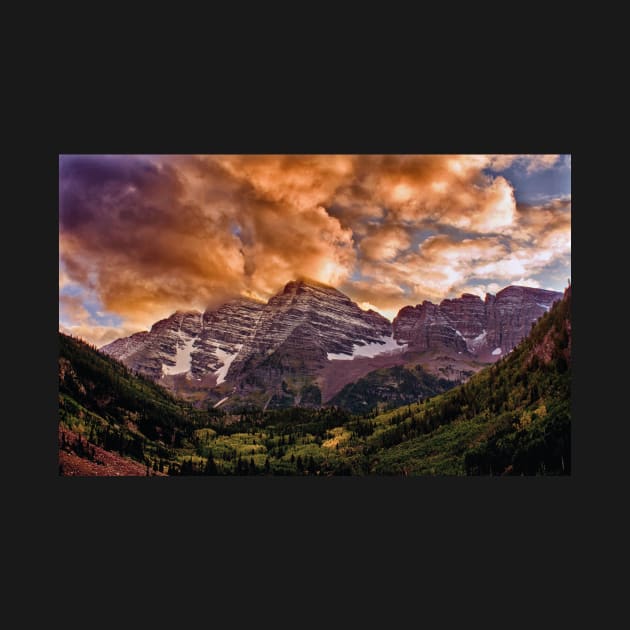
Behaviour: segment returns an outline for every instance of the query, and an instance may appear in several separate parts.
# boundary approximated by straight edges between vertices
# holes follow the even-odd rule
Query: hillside
[[[384,474],[463,474],[476,475],[499,474],[571,474],[571,290],[569,286],[561,300],[533,326],[530,335],[506,357],[472,377],[468,382],[436,398],[375,418],[377,429],[365,440],[371,461],[370,471]]]
[[[407,367],[398,366],[376,370],[353,383],[347,385],[329,401],[329,405],[338,406],[356,413],[364,413],[378,406],[387,409],[418,401],[419,399],[436,395],[446,391],[454,386],[456,382],[428,374],[421,365]]]
[[[172,463],[177,462],[178,449],[185,446],[196,428],[207,425],[211,416],[208,412],[200,412],[175,399],[164,389],[147,378],[134,374],[119,362],[99,352],[81,341],[59,333],[59,414],[60,474],[150,474],[167,471]]]

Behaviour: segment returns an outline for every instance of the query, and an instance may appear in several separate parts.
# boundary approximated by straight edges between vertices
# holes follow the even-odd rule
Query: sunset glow
[[[266,300],[293,278],[307,277],[336,286],[364,308],[371,308],[392,319],[401,307],[471,293],[484,295],[514,283],[563,291],[571,274],[571,161],[566,155],[291,155],[63,156],[59,160],[60,328],[98,345],[143,329],[179,309],[204,309],[240,294]]]

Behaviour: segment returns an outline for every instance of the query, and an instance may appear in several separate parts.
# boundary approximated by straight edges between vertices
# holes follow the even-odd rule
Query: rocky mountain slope
[[[120,360],[134,370],[156,380],[169,375],[187,373],[193,378],[199,379],[210,374],[215,377],[214,384],[219,384],[224,381],[230,364],[257,325],[264,304],[243,298],[230,301],[214,310],[208,310],[203,314],[197,311],[178,311],[171,316],[154,324],[149,332],[141,332],[127,338],[119,339],[103,347],[102,350],[111,356]]]
[[[286,404],[320,405],[321,393],[312,382],[316,373],[332,360],[350,360],[356,355],[369,357],[379,353],[401,350],[392,337],[391,322],[374,311],[363,311],[344,294],[331,287],[311,281],[299,280],[287,284],[284,289],[265,304],[242,298],[236,299],[203,314],[195,311],[179,312],[154,324],[150,331],[117,340],[103,347],[104,352],[120,360],[130,368],[157,381],[181,394],[210,391],[209,399],[219,404],[226,398],[242,400],[249,399],[261,405],[282,406]]]
[[[228,407],[251,404],[265,408],[292,406],[318,406],[327,402],[345,386],[379,368],[421,364],[436,376],[458,382],[477,370],[507,354],[529,331],[533,322],[561,297],[560,293],[524,287],[511,286],[483,300],[470,294],[435,305],[426,301],[414,307],[403,307],[392,323],[374,311],[364,311],[347,296],[332,287],[308,280],[300,279],[289,283],[266,303],[240,298],[204,312],[180,311],[154,324],[151,330],[109,343],[101,349],[134,370],[159,382],[180,396],[205,404]]]
[[[381,408],[388,409],[415,402],[437,395],[453,387],[453,382],[447,379],[437,377],[427,372],[419,365],[407,367],[401,365],[395,367],[375,370],[354,382],[348,384],[330,400],[329,404],[343,408],[355,413],[364,413]]]
[[[234,361],[228,374],[228,380],[235,383],[235,393],[241,397],[262,394],[261,403],[274,406],[288,406],[293,404],[318,405],[322,402],[318,386],[313,383],[313,377],[321,371],[330,360],[350,358],[357,354],[400,350],[392,338],[391,322],[374,311],[363,311],[345,295],[332,287],[302,280],[288,283],[281,292],[269,300],[254,331]]]
[[[550,309],[553,303],[562,297],[561,293],[547,290],[517,286],[510,286],[494,295],[488,294],[483,302],[477,295],[465,294],[456,299],[445,299],[438,305],[426,301],[414,307],[403,307],[393,322],[394,338],[408,345],[409,350],[422,351],[441,348],[472,356],[485,362],[491,362],[511,351],[529,332],[533,323],[544,313]]]

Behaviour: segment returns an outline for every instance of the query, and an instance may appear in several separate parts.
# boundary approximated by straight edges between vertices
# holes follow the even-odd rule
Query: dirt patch
[[[89,442],[78,434],[63,427],[59,427],[59,434],[60,445],[62,437],[67,445],[65,449],[59,448],[59,475],[64,476],[164,476],[166,475],[146,468],[147,466],[113,452],[107,451]],[[73,450],[79,439],[81,439],[81,450],[85,452],[85,456],[79,455]]]
[[[355,381],[374,370],[407,364],[403,354],[397,354],[377,356],[372,358],[364,357],[351,360],[334,360],[328,363],[318,375],[317,382],[322,392],[322,402],[327,402],[346,385]]]
[[[411,367],[419,364],[428,372],[436,376],[459,382],[465,380],[488,364],[474,360],[465,355],[454,355],[438,351],[428,352],[408,352],[389,355],[377,356],[373,358],[357,358],[351,361],[341,360],[335,360],[328,363],[318,374],[317,382],[322,392],[322,400],[325,404],[346,385],[354,382],[374,370],[399,366]],[[499,357],[493,357],[494,361]]]
[[[227,394],[221,394],[222,388],[215,390],[217,378],[215,374],[209,373],[198,379],[194,378],[189,375],[182,373],[183,374],[169,375],[161,378],[158,383],[170,391],[175,396],[197,406],[203,406],[203,403],[219,400]],[[231,388],[226,387],[224,391],[229,392]]]

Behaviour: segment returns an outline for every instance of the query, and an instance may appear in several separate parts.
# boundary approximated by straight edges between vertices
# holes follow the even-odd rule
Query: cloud
[[[121,337],[125,337],[138,332],[138,328],[134,326],[126,326],[120,327],[84,324],[65,325],[60,323],[59,330],[63,333],[86,340],[98,347],[105,345]]]
[[[349,205],[349,214],[339,213],[356,232],[356,210],[361,208],[360,200],[369,200],[370,214],[376,214],[375,208],[386,209],[387,221],[418,226],[435,224],[478,232],[497,231],[511,225],[515,210],[513,190],[505,178],[486,175],[482,171],[491,161],[484,156],[361,156],[357,159],[355,176],[350,189],[342,189],[339,199]],[[365,220],[365,215],[359,214],[359,223]]]
[[[552,168],[560,161],[560,154],[536,154],[514,155],[500,154],[496,155],[488,156],[491,167],[497,171],[504,170],[515,164],[521,166],[528,173],[532,173]],[[569,159],[569,168],[570,166],[570,157]]]
[[[393,282],[383,281],[372,282],[362,281],[347,282],[339,288],[346,293],[354,300],[358,302],[366,302],[373,303],[378,308],[393,308],[400,304],[405,295],[405,289]]]
[[[501,259],[509,252],[496,236],[480,238],[467,238],[459,240],[447,235],[430,236],[422,242],[416,251],[408,252],[394,261],[363,261],[361,268],[362,275],[372,277],[379,282],[388,282],[399,286],[408,285],[412,297],[416,302],[424,299],[439,300],[466,284],[469,278],[474,276],[478,267]]]
[[[61,156],[59,173],[60,289],[79,285],[104,313],[122,317],[122,327],[141,329],[180,308],[202,309],[238,294],[267,299],[289,280],[301,275],[338,286],[359,302],[387,312],[422,299],[441,299],[468,286],[478,287],[532,277],[570,256],[570,199],[555,198],[537,206],[518,206],[509,177],[497,173],[513,163],[530,172],[556,167],[558,156],[492,156],[450,155],[184,156]],[[114,334],[101,322],[79,310],[84,301],[59,299],[65,326],[78,326],[94,340]]]
[[[301,170],[275,158],[271,160],[266,180],[257,161],[244,164],[232,158],[227,160],[186,157],[170,159],[126,157],[64,157],[60,169],[60,251],[65,271],[63,281],[79,282],[96,291],[106,310],[148,322],[185,304],[201,308],[212,302],[248,290],[266,295],[299,273],[328,282],[340,282],[351,273],[355,255],[351,230],[345,228],[321,206],[311,204],[326,198],[319,185],[338,170],[328,166],[320,171],[323,179],[311,176],[309,169],[317,167],[305,160]]]
[[[98,346],[108,343],[122,336],[126,336],[138,331],[142,326],[135,322],[131,322],[124,326],[118,326],[106,325],[96,322],[94,316],[85,306],[85,296],[79,295],[69,295],[61,293],[59,299],[59,316],[60,322],[59,329],[64,333],[85,339]]]
[[[59,298],[59,315],[61,321],[75,321],[73,322],[86,321],[89,319],[90,315],[88,311],[84,306],[82,298],[79,296],[61,294]]]
[[[370,260],[390,260],[394,258],[402,251],[406,250],[411,245],[411,240],[410,236],[406,230],[398,226],[386,225],[372,228],[366,237],[361,240],[360,245],[360,249],[364,257]]]
[[[430,236],[420,243],[416,251],[405,252],[394,259],[371,260],[367,256],[361,260],[360,269],[363,276],[371,278],[375,288],[380,282],[409,287],[409,294],[397,302],[401,307],[411,297],[418,302],[426,299],[436,301],[465,292],[475,293],[481,296],[488,292],[494,293],[508,284],[522,284],[535,287],[542,286],[541,281],[534,277],[557,264],[570,265],[571,224],[570,199],[560,198],[542,206],[523,206],[515,209],[510,227],[500,234],[492,232],[482,235],[474,233],[464,237],[442,234]],[[376,289],[372,298],[364,292],[359,297],[381,308],[392,308],[396,299],[382,299]],[[489,278],[486,282],[475,282],[475,278]]]

